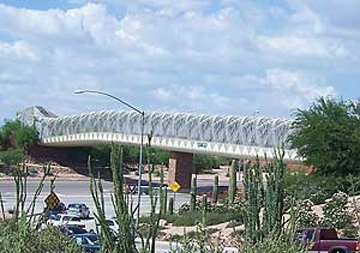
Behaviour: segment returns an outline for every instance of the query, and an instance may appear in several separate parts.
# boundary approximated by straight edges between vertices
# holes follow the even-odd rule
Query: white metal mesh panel
[[[177,113],[145,112],[145,134],[149,134],[152,130],[154,137],[173,138],[201,141],[263,147],[278,147],[284,144],[286,149],[290,147],[286,140],[290,132],[291,121],[286,119],[275,119],[263,117],[218,116]],[[63,136],[71,134],[94,132],[100,132],[117,133],[133,135],[139,135],[141,127],[141,115],[135,112],[123,111],[101,111],[99,112],[85,113],[77,115],[54,118],[43,117],[37,118],[37,127],[42,138],[47,138],[57,136]]]

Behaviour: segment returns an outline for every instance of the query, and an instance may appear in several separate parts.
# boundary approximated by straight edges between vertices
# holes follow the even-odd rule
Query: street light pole
[[[106,96],[112,98],[135,111],[141,115],[141,137],[139,151],[139,155],[138,176],[138,186],[137,184],[138,191],[137,198],[138,202],[137,207],[137,214],[135,227],[138,229],[140,216],[140,212],[141,192],[142,170],[143,164],[143,143],[145,119],[145,112],[139,109],[124,101],[117,97],[106,92],[94,90],[75,90],[74,93],[77,94],[91,93]]]

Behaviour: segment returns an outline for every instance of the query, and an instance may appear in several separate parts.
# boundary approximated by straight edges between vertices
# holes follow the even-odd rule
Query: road
[[[61,201],[66,204],[78,202],[85,203],[91,210],[95,210],[95,207],[93,203],[89,189],[89,181],[73,181],[69,180],[67,181],[56,181],[55,186],[55,191]],[[16,189],[13,180],[0,180],[0,191],[3,197],[5,210],[9,210],[15,205],[16,197]],[[106,215],[110,217],[114,216],[114,211],[111,202],[111,196],[113,184],[107,181],[102,181],[106,206],[105,205]],[[35,212],[41,212],[45,206],[44,200],[50,192],[49,182],[45,182],[42,192],[36,202]],[[150,213],[150,200],[148,195],[143,194],[141,197],[141,205],[140,212],[142,216]],[[176,193],[175,196],[175,209],[177,209],[184,203],[189,202],[190,197],[190,193]],[[39,183],[39,180],[28,180],[28,205],[34,194]],[[170,251],[170,244],[167,242],[157,242],[156,249],[156,253],[164,253]],[[212,182],[208,180],[199,180],[198,185],[200,191],[210,191]],[[95,229],[94,219],[84,221],[88,230]],[[137,204],[137,195],[131,195],[132,198],[135,205]],[[234,252],[238,252],[234,249],[228,248],[225,252],[231,253]],[[170,190],[168,193],[168,198],[174,195]],[[224,186],[227,183],[220,183]]]
[[[84,203],[89,206],[91,210],[95,209],[91,196],[89,188],[89,181],[61,180],[55,182],[55,191],[59,199],[67,205],[70,203],[79,202]],[[9,210],[15,205],[16,195],[15,183],[11,180],[0,180],[0,191],[2,194],[4,201],[5,210]],[[111,203],[111,194],[113,190],[113,186],[112,182],[106,181],[102,181],[106,206],[106,214],[113,217],[114,213]],[[46,181],[41,194],[36,202],[36,212],[41,212],[45,206],[44,201],[50,191],[49,188],[49,182]],[[179,208],[184,203],[189,202],[190,196],[188,193],[177,193],[174,195],[169,189],[168,193],[168,197],[175,197],[175,209]],[[143,194],[141,197],[141,204],[140,211],[141,215],[146,215],[150,210],[150,199],[148,195]],[[206,192],[210,192],[212,187],[212,180],[198,180],[198,193]],[[28,180],[28,201],[30,201],[35,192],[39,182],[38,180]],[[136,194],[131,196],[135,205],[137,204],[137,198]],[[222,189],[227,188],[227,182],[220,182]]]
[[[175,249],[176,245],[177,244],[170,245],[170,243],[169,242],[161,241],[157,241],[156,244],[156,253],[166,253],[170,252],[171,249]],[[238,250],[234,248],[229,247],[225,247],[223,252],[226,253],[238,253]],[[138,241],[137,244],[136,242],[137,248],[139,244],[140,246],[140,244]]]
[[[55,184],[55,191],[60,200],[66,204],[78,202],[84,203],[89,206],[91,210],[96,210],[92,200],[89,188],[89,181],[68,181],[57,181]],[[4,201],[5,210],[9,210],[15,205],[16,197],[16,191],[13,180],[5,181],[1,180],[0,183],[0,191],[2,194]],[[113,187],[112,182],[102,181],[106,206],[105,207],[107,216],[114,216],[114,211],[111,202],[111,195]],[[41,212],[45,206],[44,201],[50,191],[49,188],[49,182],[46,182],[42,192],[36,202],[36,212]],[[147,215],[150,211],[150,199],[148,195],[142,194],[140,210],[141,215]],[[189,194],[185,193],[176,193],[175,198],[175,209],[179,208],[181,204],[189,201]],[[35,180],[28,180],[28,201],[30,202],[32,197],[34,194],[38,185],[39,181]],[[130,195],[135,205],[137,205],[137,195]],[[173,193],[169,193],[168,197],[173,196]]]

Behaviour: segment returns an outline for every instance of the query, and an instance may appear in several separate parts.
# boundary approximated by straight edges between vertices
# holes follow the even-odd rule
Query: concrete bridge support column
[[[181,189],[190,189],[191,185],[192,166],[193,154],[191,153],[187,153],[171,151],[169,155],[169,167],[168,182],[170,183],[176,180],[181,186]]]

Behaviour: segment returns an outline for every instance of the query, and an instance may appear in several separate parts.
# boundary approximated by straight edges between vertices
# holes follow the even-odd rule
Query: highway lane
[[[55,191],[60,200],[66,204],[78,202],[85,203],[92,210],[96,210],[92,200],[89,188],[89,181],[75,181],[69,180],[67,181],[56,181],[55,186]],[[9,180],[0,180],[0,191],[2,194],[4,201],[5,210],[11,209],[15,205],[16,197],[16,189],[13,181]],[[104,192],[106,214],[109,216],[115,216],[111,202],[111,194],[113,191],[113,186],[112,182],[102,181]],[[45,206],[44,201],[50,191],[50,183],[46,181],[42,192],[36,202],[36,212],[41,212]],[[144,215],[150,212],[150,199],[148,195],[142,193],[141,199],[140,214]],[[175,200],[175,209],[179,208],[184,203],[189,201],[190,196],[186,193],[176,193]],[[28,180],[28,202],[29,204],[35,192],[39,182],[38,180]],[[130,195],[130,197],[133,201],[134,205],[137,205],[137,195]],[[168,197],[174,196],[172,192],[168,192]]]
[[[96,210],[92,200],[89,188],[89,181],[59,180],[55,184],[55,191],[61,201],[68,205],[69,203],[82,202],[89,206],[91,210]],[[15,205],[16,197],[16,190],[14,182],[11,180],[0,180],[0,191],[3,197],[4,201],[5,210],[9,210]],[[114,216],[114,211],[111,204],[112,182],[102,181],[105,195],[106,211],[107,216],[110,217]],[[45,206],[44,201],[50,191],[50,185],[49,181],[46,181],[42,192],[36,202],[35,212],[41,212]],[[190,193],[176,193],[175,198],[175,209],[177,209],[184,203],[188,203],[190,199]],[[143,194],[141,197],[141,207],[140,211],[141,215],[147,215],[150,211],[150,200],[148,195]],[[29,204],[34,194],[39,183],[39,180],[28,180],[28,200],[27,204]],[[170,244],[167,242],[157,242],[156,249],[156,253],[165,253],[170,251]],[[211,189],[212,181],[203,180],[199,180],[198,184],[200,190],[207,190]],[[95,220],[93,219],[84,221],[88,230],[95,229]],[[224,252],[232,253],[237,251],[231,248],[227,248]],[[137,196],[132,194],[132,198],[135,205],[137,204]],[[168,193],[168,198],[174,196],[170,190]]]

